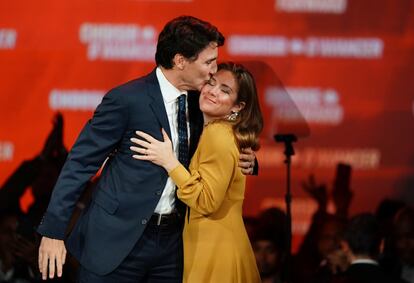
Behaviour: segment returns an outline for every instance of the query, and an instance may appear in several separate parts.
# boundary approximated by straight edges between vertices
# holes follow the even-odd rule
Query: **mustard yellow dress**
[[[193,157],[189,168],[190,173],[181,165],[170,172],[170,176],[178,187],[177,193],[179,198],[190,207],[190,217],[186,217],[183,235],[184,251],[184,271],[183,282],[194,283],[226,283],[230,282],[239,283],[250,283],[261,282],[254,256],[242,219],[242,206],[244,198],[245,184],[245,177],[238,166],[239,158],[239,152],[230,123],[222,121],[208,124],[204,129],[197,149]]]

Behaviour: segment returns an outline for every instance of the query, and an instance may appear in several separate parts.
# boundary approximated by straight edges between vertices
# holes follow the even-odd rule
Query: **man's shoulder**
[[[352,264],[345,273],[346,277],[350,279],[352,281],[345,281],[348,282],[353,282],[356,280],[369,279],[373,281],[371,282],[386,283],[391,282],[386,276],[382,269],[379,265],[366,263],[355,263],[357,264]]]
[[[128,81],[117,86],[111,89],[110,92],[120,93],[124,94],[135,93],[138,91],[141,91],[146,88],[152,85],[157,86],[158,82],[155,75],[155,71],[150,72],[150,73],[138,78]]]
[[[199,91],[191,90],[189,91],[188,92],[188,96],[187,96],[189,111],[192,112],[197,111],[195,112],[200,112],[199,105],[199,99],[200,93]]]

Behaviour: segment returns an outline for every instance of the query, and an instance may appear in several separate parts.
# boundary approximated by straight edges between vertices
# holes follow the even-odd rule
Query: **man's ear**
[[[345,241],[343,240],[340,241],[340,246],[343,252],[348,253],[350,250],[349,244]]]
[[[381,239],[380,248],[380,254],[383,254],[385,247],[385,239],[383,238]]]
[[[340,248],[341,246],[341,250],[345,252],[349,250],[349,244],[343,240],[340,240],[339,243]]]
[[[175,67],[180,70],[183,70],[186,62],[186,58],[181,54],[177,53],[177,55],[176,53],[173,59],[173,62]]]
[[[354,255],[349,245],[350,244],[343,240],[341,240],[340,243],[341,249],[346,256],[349,262],[351,262],[355,259],[354,256]]]

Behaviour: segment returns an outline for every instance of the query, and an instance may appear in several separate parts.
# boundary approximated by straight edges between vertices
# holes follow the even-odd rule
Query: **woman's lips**
[[[210,102],[216,104],[215,100],[213,100],[209,98],[207,98]]]
[[[204,95],[203,97],[205,101],[206,100],[211,103],[216,104],[216,101],[215,100],[208,97],[209,96]]]

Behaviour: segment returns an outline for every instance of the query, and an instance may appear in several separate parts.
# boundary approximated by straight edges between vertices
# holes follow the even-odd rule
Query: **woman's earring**
[[[229,116],[228,114],[227,120],[231,121],[235,121],[237,118],[239,114],[239,112],[232,111],[232,112]]]

